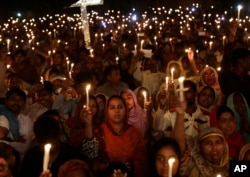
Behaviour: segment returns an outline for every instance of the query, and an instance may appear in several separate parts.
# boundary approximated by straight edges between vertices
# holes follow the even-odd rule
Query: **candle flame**
[[[89,91],[91,86],[89,83],[86,87],[86,91]]]
[[[172,158],[168,159],[168,164],[171,165],[175,162],[175,158]]]

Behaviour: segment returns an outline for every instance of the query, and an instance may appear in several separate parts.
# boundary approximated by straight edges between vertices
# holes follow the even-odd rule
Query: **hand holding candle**
[[[46,171],[48,168],[49,160],[50,156],[49,155],[51,147],[51,144],[46,144],[44,147],[44,151],[43,166],[43,171]]]
[[[169,159],[168,160],[169,170],[168,177],[172,177],[172,173],[173,163],[175,162],[175,158],[171,158]]]
[[[89,91],[91,86],[89,83],[86,87],[86,104],[87,110],[89,107]]]

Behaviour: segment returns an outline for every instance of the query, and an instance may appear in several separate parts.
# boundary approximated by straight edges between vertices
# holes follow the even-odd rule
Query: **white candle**
[[[143,91],[142,93],[144,97],[144,108],[145,110],[147,97],[146,91]]]
[[[7,64],[6,68],[7,67],[8,70],[11,66],[10,64]]]
[[[69,78],[72,79],[72,71],[69,71]]]
[[[118,66],[119,58],[119,57],[116,57],[116,63]]]
[[[223,45],[225,45],[225,42],[226,36],[223,36]]]
[[[237,6],[238,12],[237,20],[240,20],[240,12],[243,7],[240,5]]]
[[[168,91],[168,89],[169,77],[165,77],[166,85],[166,91]]]
[[[212,50],[212,46],[213,42],[211,40],[209,43],[210,50]]]
[[[88,110],[89,104],[89,92],[91,85],[89,83],[86,87],[86,106]]]
[[[44,147],[44,151],[43,166],[43,171],[46,171],[48,168],[49,160],[50,156],[49,155],[51,147],[51,144],[46,144]]]
[[[69,72],[69,65],[70,61],[69,60],[65,61],[67,62],[67,69]]]
[[[71,63],[71,67],[70,71],[72,72],[73,71],[74,63]]]
[[[175,162],[175,158],[170,158],[168,161],[169,168],[168,173],[169,171],[168,176],[168,177],[172,177],[172,173],[173,163]]]
[[[7,39],[7,49],[9,53],[10,50],[10,39]]]
[[[141,49],[142,51],[143,47],[144,40],[141,40]]]
[[[173,84],[174,80],[174,72],[175,68],[171,68],[171,81]]]
[[[44,83],[44,79],[42,75],[40,78],[40,81],[43,85]]]
[[[183,83],[185,79],[185,77],[181,77],[178,79],[179,83],[180,97],[180,101],[183,102],[184,100],[184,83]]]
[[[222,177],[222,175],[221,174],[217,174],[217,176],[215,177]]]

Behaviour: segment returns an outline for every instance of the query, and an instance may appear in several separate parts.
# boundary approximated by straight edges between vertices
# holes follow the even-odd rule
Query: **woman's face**
[[[109,118],[111,122],[111,123],[115,124],[119,124],[123,123],[126,117],[125,118],[126,114],[126,108],[122,100],[118,98],[112,98],[109,102],[108,106],[107,107]]]
[[[211,105],[212,107],[213,101],[214,103],[215,98],[213,90],[210,90],[213,88],[209,89],[211,88],[204,88],[200,93],[198,96],[198,101],[199,105],[203,107],[208,109]]]
[[[246,106],[244,101],[241,95],[239,94],[235,94],[233,97],[233,102],[235,111],[240,115],[242,115],[246,113]]]
[[[131,110],[134,106],[135,105],[133,96],[130,94],[125,92],[121,94],[121,95],[125,102],[128,109],[129,110]]]
[[[97,105],[95,100],[94,99],[90,99],[89,102],[89,108],[91,112],[92,112],[94,116],[97,114]]]
[[[166,146],[167,147],[163,147],[157,152],[155,160],[156,169],[158,176],[163,177],[168,177],[169,166],[168,161],[170,158],[174,158],[175,160],[174,164],[173,162],[172,172],[173,176],[177,173],[179,164],[178,156],[177,155],[173,149],[172,147]]]
[[[210,68],[208,68],[207,70],[206,68],[206,72],[205,70],[202,76],[203,79],[205,84],[211,86],[215,84],[216,80],[214,71]]]
[[[224,141],[223,140],[220,136],[216,135],[212,135],[208,137],[207,137],[200,142],[200,150],[203,157],[205,159],[211,163],[214,164],[219,164],[223,156],[225,145]]]
[[[218,120],[218,128],[223,132],[224,136],[228,136],[232,135],[232,134],[236,129],[236,120],[234,116],[229,112],[225,112],[223,113],[222,113]]]

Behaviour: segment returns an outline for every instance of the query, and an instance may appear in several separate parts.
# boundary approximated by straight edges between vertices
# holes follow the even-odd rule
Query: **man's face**
[[[117,70],[112,70],[112,71],[108,77],[108,81],[111,83],[118,84],[120,80],[121,76],[120,77],[120,72],[117,68]]]
[[[20,53],[16,55],[15,58],[15,63],[19,64],[24,62],[24,58],[25,58],[23,54]]]
[[[19,114],[25,103],[25,100],[21,97],[18,95],[14,93],[8,98],[7,98],[5,102],[8,109],[10,110],[15,114]]]

